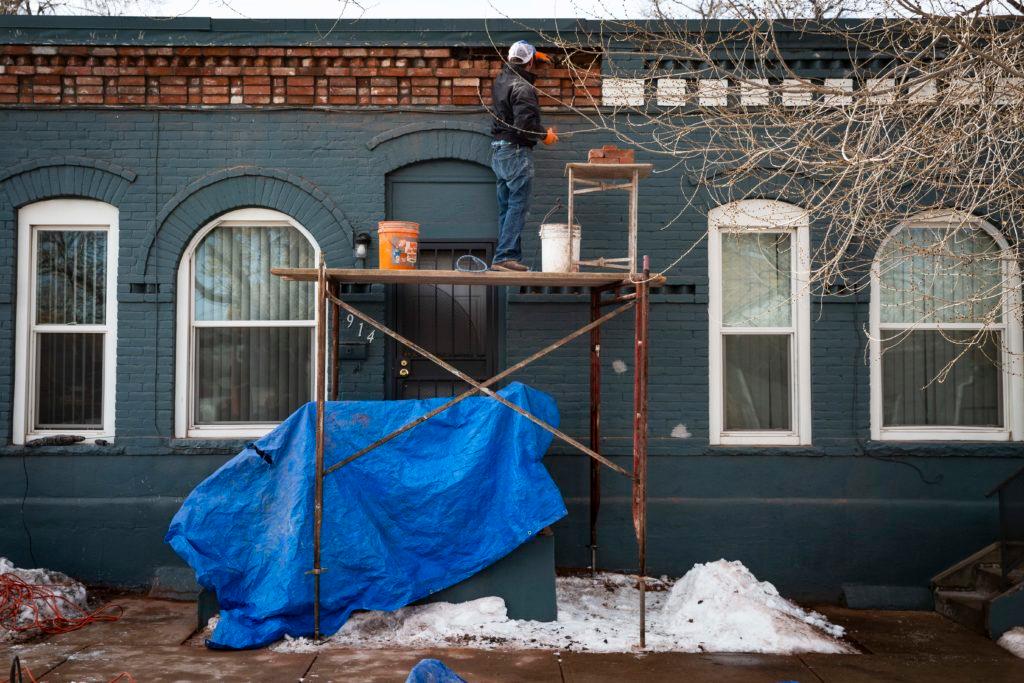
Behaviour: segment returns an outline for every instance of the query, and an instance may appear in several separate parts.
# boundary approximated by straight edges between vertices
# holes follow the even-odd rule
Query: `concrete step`
[[[987,635],[987,607],[996,594],[989,592],[957,590],[940,590],[935,591],[935,610],[950,619],[976,632]]]
[[[976,567],[975,580],[973,588],[978,591],[992,593],[1002,593],[1005,588],[1002,575],[1001,569],[999,565],[983,564]]]
[[[983,564],[998,564],[1001,556],[1000,545],[997,541],[985,547],[935,576],[931,582],[932,587],[941,590],[973,590],[976,577],[976,566]]]

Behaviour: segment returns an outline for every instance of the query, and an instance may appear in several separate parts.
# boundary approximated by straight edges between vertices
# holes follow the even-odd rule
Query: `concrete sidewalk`
[[[279,653],[268,651],[210,652],[194,638],[195,604],[130,597],[115,601],[126,609],[118,622],[95,624],[79,631],[20,646],[0,645],[0,671],[5,671],[16,654],[41,682],[107,682],[126,670],[140,683],[195,681],[333,681],[402,682],[414,664],[425,657],[439,658],[469,681],[533,681],[570,682],[671,681],[843,683],[918,682],[1024,683],[1024,662],[989,641],[933,613],[863,611],[832,607],[816,608],[849,630],[850,638],[865,654],[777,656],[765,655],[656,653],[648,654],[600,654],[541,651],[490,651],[459,648],[420,650],[326,650],[309,654]]]

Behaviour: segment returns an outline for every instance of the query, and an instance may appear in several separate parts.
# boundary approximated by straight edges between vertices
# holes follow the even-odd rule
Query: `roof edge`
[[[122,17],[58,15],[44,16],[2,15],[0,19],[0,44],[192,46],[475,46],[507,43],[533,35],[537,41],[540,34],[578,34],[607,37],[618,26],[647,23],[657,26],[657,21],[648,19],[602,20],[566,18],[504,19],[373,19],[341,20],[336,18],[318,19],[217,19],[206,17],[181,17],[169,18],[126,16]],[[675,30],[689,30],[713,33],[733,30],[743,22],[732,20],[710,21],[696,19],[673,22]],[[777,32],[803,31],[808,22],[779,22],[775,28]],[[848,20],[852,23],[861,23],[865,20]]]

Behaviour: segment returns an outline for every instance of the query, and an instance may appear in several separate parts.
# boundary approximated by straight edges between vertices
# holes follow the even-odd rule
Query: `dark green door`
[[[471,254],[489,263],[496,239],[497,206],[493,172],[485,166],[458,160],[434,160],[403,167],[387,177],[387,213],[389,219],[414,221],[420,224],[418,269],[453,269],[457,258],[464,254]],[[397,331],[476,379],[484,380],[496,373],[499,321],[496,289],[475,285],[413,285],[392,287],[389,293],[390,321]],[[388,358],[388,396],[394,398],[426,398],[451,396],[464,390],[467,386],[430,361],[397,344],[390,344]]]

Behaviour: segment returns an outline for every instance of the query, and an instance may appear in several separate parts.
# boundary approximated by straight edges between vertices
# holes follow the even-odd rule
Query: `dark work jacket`
[[[531,148],[546,136],[546,130],[542,125],[540,119],[540,110],[535,89],[533,84],[536,76],[521,65],[506,65],[494,82],[492,93],[493,111],[492,136],[497,140],[503,140]]]

